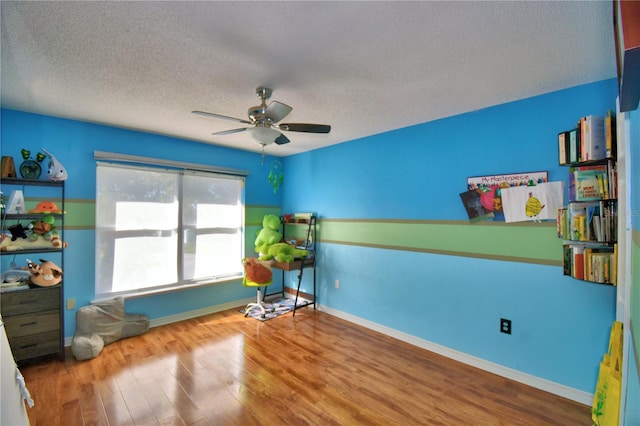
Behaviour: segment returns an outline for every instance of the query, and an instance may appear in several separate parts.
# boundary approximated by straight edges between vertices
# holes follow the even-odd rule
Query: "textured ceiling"
[[[263,85],[273,89],[273,99],[294,107],[283,122],[332,124],[330,135],[284,132],[292,143],[266,146],[268,155],[286,156],[379,133],[582,84],[616,77],[611,1],[504,2],[364,2],[184,2],[158,1],[122,2],[1,2],[1,99],[2,107],[138,130],[259,152],[261,148],[247,132],[215,137],[210,133],[244,126],[239,123],[194,115],[191,110],[203,110],[247,120],[247,108],[259,103],[254,90]]]

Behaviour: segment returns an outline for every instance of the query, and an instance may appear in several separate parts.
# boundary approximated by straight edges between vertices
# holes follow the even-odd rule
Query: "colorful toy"
[[[255,258],[248,258],[243,261],[246,279],[250,281],[258,284],[262,284],[269,283],[272,279],[272,271],[268,265],[261,262]]]
[[[29,210],[29,213],[44,213],[42,214],[64,213],[63,211],[59,210],[55,202],[51,201],[40,201],[34,209]]]
[[[277,243],[269,246],[266,253],[260,255],[258,259],[261,261],[271,260],[274,259],[279,262],[286,263],[292,262],[297,258],[303,257],[308,255],[308,250],[298,249],[291,245],[287,243]]]
[[[268,176],[268,182],[272,185],[274,190],[274,194],[276,194],[279,188],[283,183],[283,174],[282,163],[277,159],[272,162],[270,170]]]
[[[47,172],[48,180],[57,181],[62,181],[66,180],[68,176],[65,168],[53,155],[43,148],[41,149],[46,153],[49,158],[48,168]]]
[[[57,231],[51,235],[49,239],[43,238],[38,238],[37,233],[35,236],[35,240],[31,238],[33,234],[23,228],[25,237],[20,236],[14,240],[9,236],[5,234],[0,235],[0,251],[7,252],[12,251],[35,250],[65,248],[69,245],[60,239]]]
[[[24,161],[21,164],[19,168],[22,178],[27,179],[39,179],[41,175],[42,171],[40,164],[46,157],[43,153],[37,153],[36,161],[31,158],[31,152],[25,148],[20,151]]]
[[[263,218],[263,228],[258,233],[255,242],[255,252],[261,254],[266,254],[270,246],[281,241],[283,237],[281,233],[278,231],[280,226],[280,220],[278,216],[272,215],[265,215]]]
[[[41,265],[35,264],[28,259],[27,260],[27,264],[30,272],[30,276],[29,280],[31,284],[40,287],[50,287],[59,284],[62,280],[63,270],[54,263],[40,258]]]
[[[26,239],[28,238],[28,228],[22,227],[24,226],[20,224],[16,224],[9,227],[8,228],[9,231],[11,235],[11,242],[15,241],[19,238]]]
[[[42,220],[36,221],[32,221],[30,225],[31,233],[29,236],[29,241],[37,241],[41,237],[48,241],[50,241],[53,247],[58,248],[63,247],[67,247],[67,244],[60,239],[59,233],[54,224],[55,219],[53,215],[46,214],[48,215],[43,216]]]
[[[30,223],[31,235],[29,235],[29,239],[33,241],[37,240],[41,236],[46,239],[51,239],[50,237],[55,219],[52,215],[45,215],[41,220],[37,221],[33,221]]]

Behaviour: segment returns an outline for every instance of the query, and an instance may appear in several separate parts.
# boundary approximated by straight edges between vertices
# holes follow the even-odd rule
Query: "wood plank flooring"
[[[36,405],[28,411],[31,426],[74,425],[431,425],[590,425],[591,408],[468,366],[353,324],[306,306],[293,317],[289,314],[263,323],[243,316],[235,309],[151,329],[148,333],[109,344],[94,360],[79,362],[69,352],[64,363],[54,359],[42,363],[20,366]]]

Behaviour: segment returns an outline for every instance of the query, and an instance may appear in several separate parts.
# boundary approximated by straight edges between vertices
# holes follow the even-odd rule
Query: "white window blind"
[[[98,162],[97,166],[96,215],[96,269],[95,292],[97,298],[171,290],[185,286],[215,282],[242,276],[242,258],[244,254],[244,177],[196,171],[124,165]]]

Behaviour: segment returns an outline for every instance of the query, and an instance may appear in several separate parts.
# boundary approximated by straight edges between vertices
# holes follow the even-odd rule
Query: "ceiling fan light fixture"
[[[249,108],[247,113],[250,120],[241,119],[219,114],[195,110],[191,113],[199,115],[221,119],[235,121],[243,124],[252,125],[254,127],[232,129],[211,133],[214,135],[227,135],[247,131],[256,142],[263,147],[263,153],[265,146],[273,144],[282,145],[287,144],[291,141],[284,134],[277,130],[298,132],[315,133],[329,133],[331,129],[330,125],[302,123],[291,123],[277,124],[292,111],[292,107],[281,102],[273,101],[267,105],[266,100],[270,98],[272,93],[271,89],[264,87],[257,87],[256,94],[262,101],[260,105]]]
[[[276,130],[269,127],[263,127],[257,126],[249,130],[252,136],[259,144],[264,146],[272,144],[281,134],[280,132]]]

